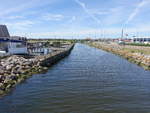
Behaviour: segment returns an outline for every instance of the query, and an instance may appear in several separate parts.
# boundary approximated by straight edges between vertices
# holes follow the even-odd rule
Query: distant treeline
[[[81,42],[85,41],[85,39],[28,39],[28,42],[71,42],[72,43]]]

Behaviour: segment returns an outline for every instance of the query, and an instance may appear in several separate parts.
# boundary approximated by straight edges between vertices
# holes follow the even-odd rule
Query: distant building
[[[150,38],[135,38],[134,37],[133,42],[140,43],[150,43]]]
[[[115,39],[113,39],[113,42],[120,43],[131,43],[132,41],[132,39],[128,38],[123,38],[125,39],[119,38]]]
[[[12,38],[9,34],[7,27],[4,25],[0,25],[0,53],[13,54],[26,54],[28,53],[27,48],[27,39],[24,37],[16,36],[12,36]]]

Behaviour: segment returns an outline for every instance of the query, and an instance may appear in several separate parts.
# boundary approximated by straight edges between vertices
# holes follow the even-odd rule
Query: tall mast
[[[122,28],[121,40],[122,39],[123,39],[124,32]]]

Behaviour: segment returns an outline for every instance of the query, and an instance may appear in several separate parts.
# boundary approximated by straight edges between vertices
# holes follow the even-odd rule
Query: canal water
[[[150,71],[146,71],[142,68],[123,59],[117,56],[107,52],[84,45],[77,43],[70,55],[56,64],[51,67],[47,73],[43,74],[37,74],[33,76],[13,89],[13,91],[4,97],[0,98],[0,113],[150,113]]]

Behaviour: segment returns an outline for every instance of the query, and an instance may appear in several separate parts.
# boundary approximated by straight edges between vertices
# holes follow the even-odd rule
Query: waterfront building
[[[10,36],[6,26],[4,25],[0,25],[0,53],[5,53],[9,50],[8,49],[7,47],[9,46],[7,46],[8,44],[8,40]]]
[[[10,37],[10,38],[8,46],[8,52],[11,54],[28,54],[27,45],[27,41],[26,37],[14,36]]]
[[[133,42],[138,43],[150,43],[150,38],[146,37],[144,38],[135,38],[134,37]]]
[[[4,25],[0,25],[0,37],[10,37],[7,27]]]
[[[5,25],[0,25],[0,54],[1,52],[0,56],[2,54],[26,54],[28,53],[27,48],[27,39],[25,37],[15,36],[10,36],[7,28]]]

